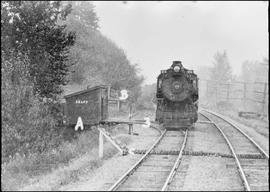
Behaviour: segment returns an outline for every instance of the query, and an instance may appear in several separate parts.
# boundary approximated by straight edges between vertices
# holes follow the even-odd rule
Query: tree
[[[97,40],[97,33],[99,28],[98,21],[99,21],[94,9],[94,5],[90,2],[83,2],[71,1],[67,3],[72,5],[72,11],[68,16],[65,22],[69,31],[76,31],[76,40],[74,45],[71,49],[70,56],[70,66],[71,64],[70,71],[72,72],[69,77],[71,81],[70,83],[83,84],[86,77],[91,78],[92,81],[95,81],[94,74],[85,74],[87,70],[87,72],[91,71],[95,72],[95,65],[92,61],[96,56],[98,54],[94,46]],[[100,78],[97,79],[100,80]]]
[[[73,9],[67,19],[67,28],[76,31],[76,39],[75,44],[70,53],[72,60],[75,64],[70,68],[73,72],[70,77],[71,80],[68,89],[73,89],[77,91],[77,87],[81,87],[94,86],[100,84],[110,84],[115,89],[126,89],[130,90],[130,96],[129,98],[130,102],[135,102],[140,94],[140,86],[144,78],[138,75],[139,70],[137,65],[132,65],[128,59],[124,50],[120,48],[111,40],[105,36],[99,31],[98,18],[95,12],[94,7],[91,2],[71,2]]]
[[[1,99],[2,103],[1,112],[1,122],[2,140],[1,138],[2,161],[8,161],[10,156],[12,157],[15,153],[18,153],[26,155],[33,152],[41,152],[52,147],[58,146],[62,140],[62,129],[57,128],[57,121],[56,110],[57,104],[52,103],[52,105],[48,102],[40,102],[37,96],[33,95],[33,84],[29,79],[29,75],[28,68],[30,64],[28,56],[20,53],[14,54],[11,52],[7,57],[2,50],[1,61]]]
[[[231,81],[232,79],[232,70],[230,65],[228,59],[226,51],[222,52],[224,53],[217,52],[214,56],[214,60],[213,64],[214,64],[213,68],[211,70],[211,77],[210,75],[211,80],[216,81],[220,83],[226,83]]]
[[[241,79],[245,82],[253,82],[255,79],[255,69],[258,64],[257,62],[249,61],[247,60],[242,63],[242,68]]]
[[[76,31],[81,35],[88,35],[89,30],[97,31],[99,28],[99,23],[98,25],[99,20],[95,11],[95,7],[91,2],[87,1],[70,1],[66,4],[72,6],[72,10],[68,17],[67,18],[67,23],[69,23],[68,28],[68,29],[72,31]]]
[[[151,84],[145,85],[142,88],[142,93],[139,98],[138,101],[138,107],[142,109],[154,109],[154,102],[156,106],[156,83]]]
[[[66,26],[63,24],[59,24],[59,20],[64,20],[71,10],[71,6],[62,6],[60,2],[50,1],[51,2],[41,1],[37,2],[25,1],[1,1],[1,62],[2,80],[1,84],[2,96],[2,106],[1,110],[2,120],[2,157],[7,158],[17,153],[28,154],[34,152],[41,152],[50,148],[58,146],[62,139],[61,129],[57,127],[57,121],[60,116],[59,107],[56,102],[54,102],[61,90],[61,86],[65,84],[69,68],[67,61],[69,54],[69,48],[73,45],[75,38],[74,33],[66,31]],[[41,98],[53,98],[53,102],[42,102]]]
[[[15,54],[26,54],[29,59],[29,78],[34,84],[34,93],[42,97],[53,98],[62,92],[61,86],[67,83],[66,77],[68,73],[68,66],[67,64],[69,49],[74,43],[75,38],[75,34],[71,32],[66,33],[66,25],[61,25],[57,22],[60,20],[65,20],[66,16],[70,13],[71,9],[70,5],[63,7],[60,1],[3,1],[1,4],[1,48],[7,57],[11,51]]]
[[[257,82],[268,82],[268,78],[269,66],[269,62],[267,58],[263,58],[263,60],[261,61],[249,61],[247,60],[242,63],[242,69],[241,78],[243,81],[252,83]]]

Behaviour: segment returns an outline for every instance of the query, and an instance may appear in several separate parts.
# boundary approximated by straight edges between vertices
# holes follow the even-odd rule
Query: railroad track
[[[211,111],[206,110],[202,110],[199,115],[203,116],[211,124],[218,129],[224,138],[234,158],[237,165],[238,172],[242,181],[244,189],[248,191],[259,190],[269,190],[268,178],[268,174],[269,166],[268,167],[269,159],[269,155],[249,136],[245,133],[237,126],[227,118],[221,115]]]
[[[166,190],[169,184],[170,184],[181,161],[183,151],[185,147],[188,135],[188,129],[184,133],[180,131],[168,131],[164,130],[155,142],[135,164],[124,174],[110,187],[109,191],[119,190],[124,191],[129,190],[155,190],[162,191]],[[160,151],[168,149],[174,148],[180,151],[178,155],[169,154],[165,155],[156,155],[152,152],[156,151]]]

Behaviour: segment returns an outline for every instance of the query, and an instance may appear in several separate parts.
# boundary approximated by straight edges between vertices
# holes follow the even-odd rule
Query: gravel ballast
[[[217,190],[221,191],[226,190],[244,190],[241,180],[237,172],[236,166],[233,158],[225,158],[209,156],[210,157],[194,156],[184,156],[183,159],[174,179],[169,188],[169,190],[185,190],[183,191],[194,190],[204,191],[213,190]]]
[[[209,152],[218,153],[231,154],[229,149],[225,142],[225,141],[218,129],[214,127],[210,124],[202,124],[196,123],[196,124],[195,128],[191,131],[190,130],[189,136],[187,141],[187,145],[185,149],[185,151],[198,151]]]

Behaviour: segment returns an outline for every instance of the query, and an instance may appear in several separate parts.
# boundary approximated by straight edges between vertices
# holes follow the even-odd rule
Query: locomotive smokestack
[[[173,61],[173,65],[176,64],[180,64],[181,65],[182,64],[181,61]]]

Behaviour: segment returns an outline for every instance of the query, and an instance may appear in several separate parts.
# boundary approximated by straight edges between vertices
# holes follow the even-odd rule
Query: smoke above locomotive
[[[167,129],[171,128],[173,129],[186,128],[190,126],[197,121],[198,101],[198,80],[197,76],[194,72],[183,67],[181,61],[174,61],[170,68],[166,70],[162,70],[157,79],[157,91],[156,93],[157,103],[156,120],[164,124]]]

